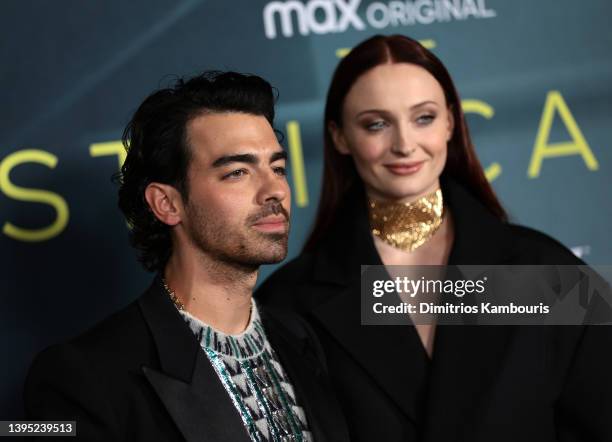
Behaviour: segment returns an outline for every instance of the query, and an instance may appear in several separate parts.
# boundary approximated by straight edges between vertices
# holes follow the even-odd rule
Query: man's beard
[[[284,232],[261,232],[251,227],[258,220],[272,214],[282,213],[287,220],[287,227],[289,227],[288,214],[284,208],[278,204],[274,206],[266,206],[260,211],[248,217],[242,228],[229,224],[222,219],[206,213],[200,207],[189,204],[187,212],[189,217],[189,234],[194,244],[214,261],[246,269],[257,270],[261,265],[278,263],[286,257],[288,248],[288,229]]]

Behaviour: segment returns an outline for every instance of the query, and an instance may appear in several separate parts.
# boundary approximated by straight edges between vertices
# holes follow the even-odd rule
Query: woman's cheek
[[[383,158],[385,154],[385,150],[383,140],[374,140],[369,143],[365,143],[362,150],[363,154],[362,158],[366,161],[372,163],[370,162],[375,162]]]
[[[421,144],[430,156],[437,156],[443,154],[447,148],[447,144],[446,137],[444,134],[436,133],[428,137],[424,138]]]

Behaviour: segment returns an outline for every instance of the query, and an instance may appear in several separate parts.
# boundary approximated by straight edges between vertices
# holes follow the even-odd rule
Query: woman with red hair
[[[457,93],[449,73],[438,58],[414,40],[404,36],[374,36],[355,47],[337,66],[327,97],[324,124],[324,166],[322,192],[314,228],[301,254],[266,280],[256,295],[262,302],[295,310],[306,317],[321,338],[335,390],[346,415],[353,441],[543,441],[612,440],[612,335],[607,327],[493,326],[438,326],[434,323],[409,326],[363,326],[360,320],[360,265],[491,265],[584,264],[565,247],[542,232],[511,224],[486,178],[473,147]]]

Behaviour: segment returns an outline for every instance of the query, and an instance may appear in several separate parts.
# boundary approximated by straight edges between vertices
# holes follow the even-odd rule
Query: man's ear
[[[335,147],[338,152],[344,155],[350,155],[350,151],[348,148],[344,134],[341,128],[334,122],[330,121],[327,128],[330,134]]]
[[[146,188],[144,194],[146,200],[151,210],[156,218],[163,223],[172,226],[180,223],[182,219],[183,209],[183,205],[182,198],[178,190],[174,186],[155,182],[151,182]]]
[[[448,116],[447,127],[447,142],[451,140],[454,130],[455,125],[455,121],[453,109],[453,105],[449,106],[447,112]]]

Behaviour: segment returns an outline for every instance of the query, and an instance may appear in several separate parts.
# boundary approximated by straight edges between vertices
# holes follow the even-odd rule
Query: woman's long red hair
[[[447,104],[452,111],[455,123],[453,133],[448,145],[447,160],[442,175],[452,177],[466,188],[497,217],[506,222],[507,216],[485,176],[471,140],[457,91],[448,72],[440,60],[417,41],[403,35],[382,36],[378,35],[370,38],[356,46],[338,65],[332,78],[326,101],[324,120],[324,166],[321,196],[313,229],[304,246],[305,251],[313,250],[335,220],[339,206],[344,196],[356,181],[360,180],[351,156],[340,154],[335,147],[329,129],[330,122],[342,127],[342,110],[345,97],[357,79],[367,71],[381,64],[396,63],[408,63],[417,65],[425,69],[437,79],[444,91]]]

